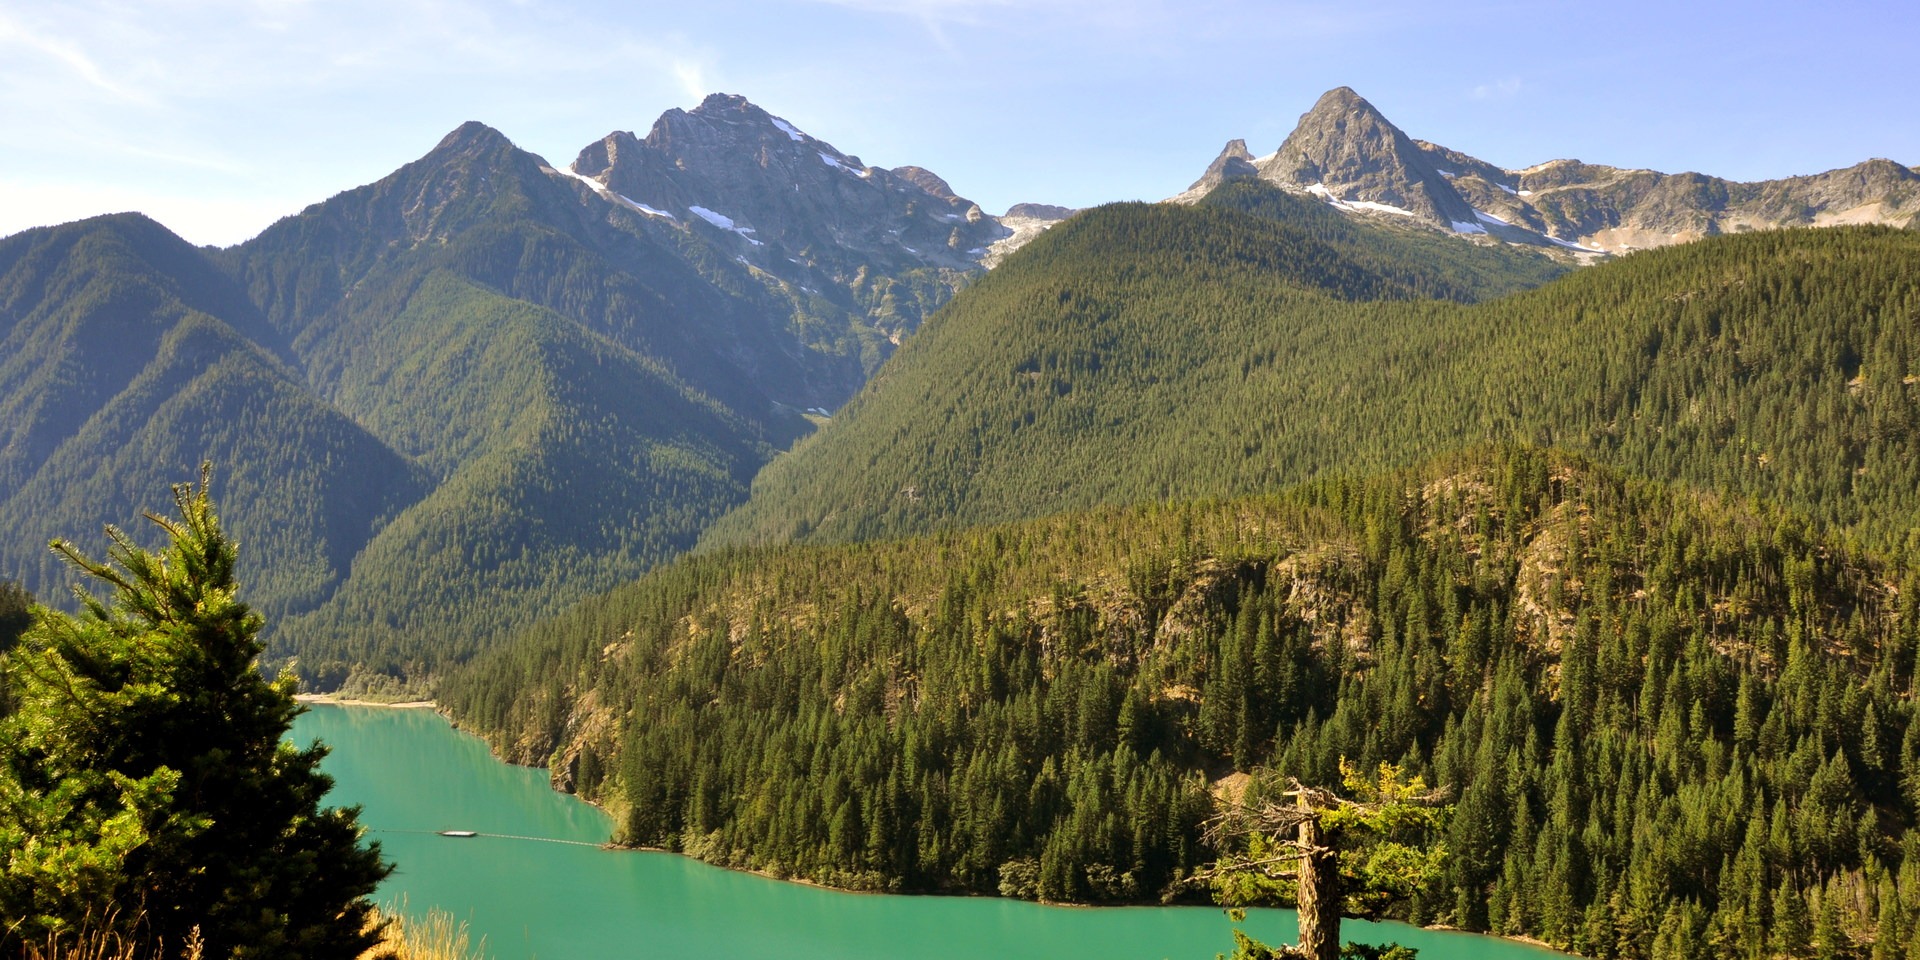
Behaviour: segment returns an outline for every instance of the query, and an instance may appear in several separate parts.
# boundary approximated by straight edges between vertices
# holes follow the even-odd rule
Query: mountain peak
[[[1477,213],[1455,190],[1416,144],[1369,102],[1344,85],[1323,93],[1274,155],[1259,166],[1260,177],[1280,184],[1323,194],[1328,200],[1377,212],[1405,214],[1443,227],[1461,223],[1477,227]]]
[[[445,136],[434,148],[434,152],[480,148],[492,148],[502,146],[512,146],[511,141],[499,131],[477,120],[469,120],[459,126]]]
[[[582,149],[572,165],[572,170],[578,175],[588,177],[600,177],[624,155],[641,150],[639,139],[630,131],[616,131]]]
[[[737,94],[712,93],[685,115],[707,121],[734,124],[746,124],[768,128],[767,134],[775,139],[785,138],[797,141],[804,139],[804,134],[745,97]]]
[[[807,149],[809,155],[822,147],[832,152],[832,147],[808,135],[741,95],[724,93],[708,94],[693,110],[670,109],[661,115],[649,132],[646,142],[656,148],[667,146],[677,140],[723,140],[738,146],[742,145],[742,131],[750,139],[782,149],[797,150],[813,142],[815,146]]]
[[[1270,178],[1277,173],[1288,174],[1287,178],[1303,186],[1349,176],[1418,153],[1411,140],[1376,108],[1350,88],[1342,86],[1326,92],[1299,121],[1278,152],[1268,162],[1262,172]]]
[[[919,167],[874,168],[738,95],[715,92],[689,111],[677,108],[662,113],[643,141],[617,132],[583,149],[571,168],[645,216],[708,235],[735,256],[811,289],[821,279],[806,271],[844,272],[848,278],[870,269],[933,265],[949,269],[972,269],[981,262],[987,249],[1008,232],[938,176]]]
[[[918,187],[934,197],[941,199],[953,199],[957,196],[949,183],[933,172],[918,166],[908,165],[894,168],[890,172],[901,179]]]
[[[716,92],[706,96],[698,106],[691,112],[697,114],[755,111],[764,112],[745,97],[740,95]]]
[[[1176,202],[1189,203],[1197,201],[1225,182],[1258,176],[1258,170],[1245,140],[1236,138],[1228,142],[1200,178],[1185,191],[1171,199]]]
[[[1369,102],[1350,87],[1342,85],[1331,89],[1321,95],[1309,113],[1335,112],[1344,113],[1367,111],[1378,113],[1377,109]]]

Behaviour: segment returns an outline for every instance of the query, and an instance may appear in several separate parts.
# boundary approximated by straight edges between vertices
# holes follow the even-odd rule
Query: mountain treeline
[[[704,534],[704,544],[873,538],[1033,517],[1089,505],[1253,494],[1333,473],[1388,470],[1476,442],[1517,442],[1573,448],[1638,475],[1784,503],[1884,547],[1904,544],[1920,506],[1920,233],[1882,228],[1795,230],[1726,237],[1624,257],[1525,291],[1473,304],[1404,297],[1446,292],[1412,278],[1395,286],[1384,267],[1359,272],[1313,239],[1300,201],[1258,184],[1236,183],[1215,193],[1211,208],[1121,205],[1093,210],[1050,231],[961,295],[909,342],[834,422],[761,471],[749,502]],[[1302,253],[1264,261],[1284,235],[1300,239]],[[1283,223],[1219,209],[1222,205],[1287,216]],[[1440,276],[1461,276],[1459,266],[1433,261]]]
[[[527,634],[448,682],[444,705],[511,758],[551,764],[557,782],[614,810],[625,841],[686,851],[714,862],[866,889],[985,892],[1060,900],[1139,900],[1179,893],[1178,878],[1209,856],[1195,833],[1200,818],[1259,769],[1337,786],[1340,761],[1396,763],[1454,792],[1443,877],[1407,906],[1407,919],[1535,937],[1601,957],[1906,956],[1920,930],[1920,725],[1911,695],[1920,641],[1918,568],[1819,533],[1801,516],[1740,498],[1716,498],[1630,479],[1567,454],[1524,448],[1485,448],[1366,480],[1325,480],[1281,495],[1214,503],[1113,508],[901,541],[731,550],[685,559]]]

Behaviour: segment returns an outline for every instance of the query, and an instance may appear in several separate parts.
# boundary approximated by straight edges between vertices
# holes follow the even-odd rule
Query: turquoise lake
[[[1219,909],[1200,907],[1071,908],[995,899],[846,894],[729,871],[670,854],[602,850],[611,823],[598,809],[549,789],[544,771],[515,767],[496,761],[478,739],[460,733],[431,711],[317,705],[295,723],[295,741],[324,740],[333,750],[324,767],[337,780],[328,804],[361,804],[363,821],[396,868],[378,898],[416,916],[437,907],[466,922],[494,960],[576,960],[766,956],[792,960],[1024,960],[1207,960],[1232,949],[1231,925]],[[1348,922],[1343,939],[1375,942],[1396,940],[1419,948],[1422,960],[1543,960],[1561,955],[1492,937]],[[1247,931],[1269,942],[1293,939],[1292,913],[1265,909],[1249,916]],[[444,838],[436,832],[450,829],[542,839]]]

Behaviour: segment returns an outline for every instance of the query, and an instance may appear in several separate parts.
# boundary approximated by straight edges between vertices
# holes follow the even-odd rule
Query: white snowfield
[[[688,211],[715,226],[735,233],[756,246],[764,245],[760,241],[751,236],[753,229],[737,226],[733,219],[725,215],[698,205],[690,205]]]
[[[864,172],[856,169],[842,162],[826,152],[818,152],[820,159],[829,166],[857,176],[865,176]]]
[[[1337,196],[1322,183],[1315,183],[1304,188],[1307,193],[1320,197],[1337,209],[1348,211],[1359,210],[1386,213],[1402,216],[1418,216],[1411,211],[1391,205],[1377,202],[1344,200]],[[1508,227],[1515,227],[1511,222],[1497,215],[1475,209],[1477,222],[1449,221],[1452,232],[1463,235],[1487,235],[1490,231],[1482,224],[1495,224]],[[1601,249],[1564,240],[1545,233],[1538,233],[1541,238],[1557,246],[1586,253],[1603,253]],[[1515,191],[1501,185],[1508,192],[1523,196],[1528,195],[1530,191]]]
[[[652,207],[612,191],[606,191],[604,194],[636,211],[650,216],[672,220],[677,220],[676,216],[670,212]]]
[[[797,142],[805,140],[806,136],[785,121],[777,117],[770,117],[772,124],[792,140]]]
[[[674,214],[644,204],[616,192],[592,178],[582,175],[570,168],[555,171],[585,183],[604,199],[620,204],[643,214],[669,220],[677,220]]]
[[[728,230],[738,230],[734,221],[729,217],[699,205],[689,206],[691,212],[717,227]]]
[[[1417,217],[1414,212],[1400,207],[1375,201],[1353,200],[1346,200],[1335,195],[1322,183],[1315,183],[1305,188],[1307,192],[1321,197],[1337,208],[1351,210],[1358,210],[1391,214],[1396,216]]]
[[[1588,253],[1599,253],[1606,252],[1599,248],[1589,247],[1568,241],[1543,233],[1542,236],[1550,242],[1560,246]]]

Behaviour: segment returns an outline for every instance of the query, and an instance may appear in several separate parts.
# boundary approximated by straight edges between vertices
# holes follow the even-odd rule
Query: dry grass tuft
[[[434,909],[418,920],[399,915],[389,916],[376,910],[368,925],[381,931],[381,942],[361,956],[361,960],[485,960],[485,942],[473,943],[468,926],[444,910]],[[142,952],[137,945],[111,930],[91,930],[64,937],[50,937],[45,944],[26,944],[19,960],[202,960],[203,946],[196,930],[178,954],[164,949],[157,956]]]
[[[111,929],[90,927],[67,937],[50,935],[44,944],[25,944],[21,960],[144,960],[137,945]],[[201,960],[204,944],[196,927],[178,956],[180,960]]]
[[[387,916],[377,911],[371,923],[382,925],[382,942],[362,956],[362,960],[486,960],[484,939],[475,944],[466,923],[457,920],[444,910],[432,909],[423,918],[411,919],[402,915]]]

